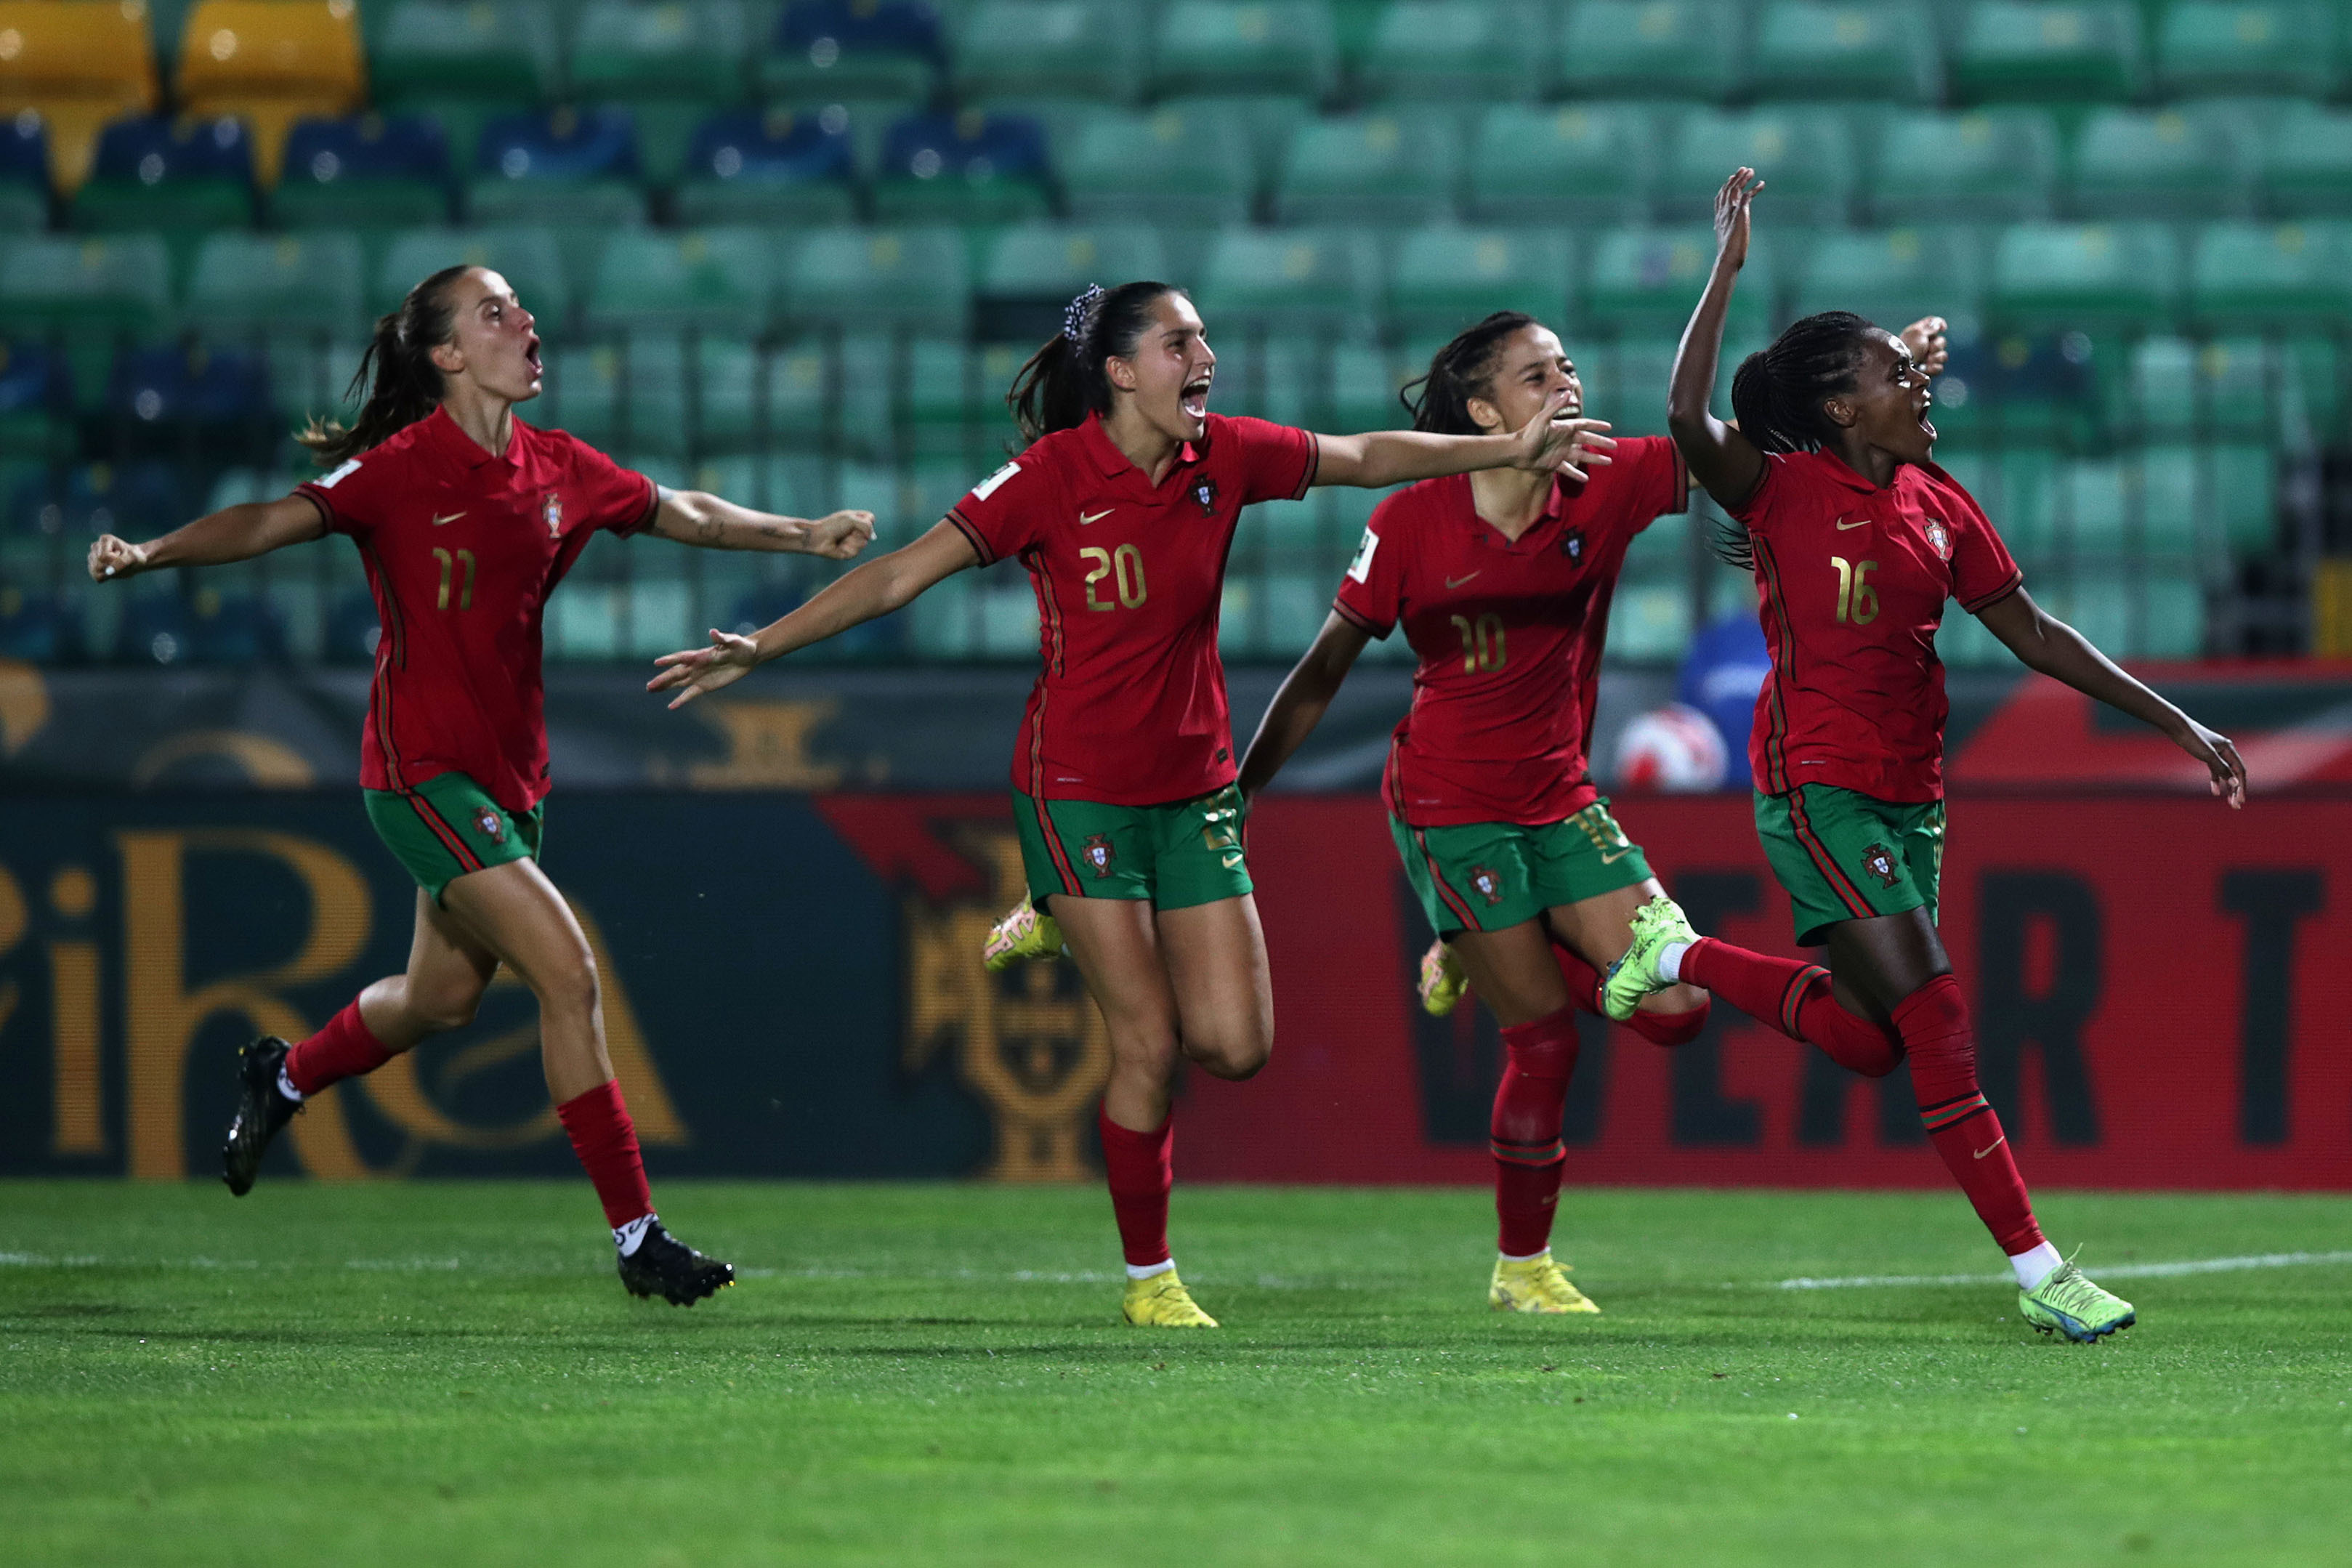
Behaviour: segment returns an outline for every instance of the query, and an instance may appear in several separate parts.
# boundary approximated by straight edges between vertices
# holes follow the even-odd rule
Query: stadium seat
[[[2352,322],[2352,225],[2340,221],[2270,225],[2238,223],[2210,226],[2199,232],[2191,253],[2188,308],[2192,318],[2218,328],[2284,330],[2325,328]]]
[[[198,451],[213,460],[267,460],[283,435],[277,429],[262,355],[247,350],[187,345],[124,349],[116,357],[105,395],[118,451],[167,458]]]
[[[1310,229],[1286,231],[1233,228],[1222,232],[1214,241],[1196,298],[1213,342],[1259,331],[1279,336],[1336,335],[1369,339],[1375,330],[1381,300],[1379,257],[1370,237],[1359,230]]]
[[[2341,217],[2352,209],[2352,112],[2300,103],[2277,118],[2265,132],[2262,152],[2262,185],[2270,211],[2283,216]]]
[[[1388,316],[1395,331],[1412,337],[1449,335],[1498,310],[1522,310],[1565,335],[1570,317],[1571,250],[1567,232],[1555,229],[1478,230],[1435,226],[1412,233],[1403,244],[1390,280]]]
[[[874,216],[882,222],[987,224],[1032,220],[1045,216],[1049,209],[1051,169],[1043,127],[1032,118],[965,110],[960,112],[914,115],[893,123],[887,135],[879,174],[873,186]]]
[[[1997,321],[2014,326],[2044,326],[2091,331],[2144,326],[2163,321],[2172,305],[2179,285],[2179,258],[2173,237],[2158,225],[2146,224],[2072,226],[2028,223],[2010,228],[2000,237],[1993,260],[1990,309]]]
[[[0,242],[0,311],[14,331],[79,333],[107,341],[121,334],[137,339],[152,338],[168,328],[173,315],[169,258],[162,240],[151,235],[126,235],[110,237],[33,237]]]
[[[201,0],[185,18],[173,88],[181,111],[204,116],[235,115],[246,121],[252,134],[255,172],[265,189],[277,184],[287,131],[299,119],[352,113],[365,104],[366,82],[356,10],[351,0]]]
[[[441,125],[416,114],[386,118],[369,115],[338,119],[307,119],[296,122],[289,133],[280,179],[268,202],[271,219],[284,228],[392,229],[440,225],[448,221],[451,192],[449,151]]]
[[[1752,58],[1752,87],[1758,98],[1803,100],[1893,99],[1922,103],[1934,101],[1941,90],[1940,66],[1934,26],[1926,7],[1913,0],[1772,0],[1760,13]]]
[[[1122,0],[982,0],[956,29],[953,68],[957,91],[967,101],[992,97],[1063,97],[1132,102],[1143,92],[1146,31]]]
[[[931,7],[919,0],[791,0],[778,16],[771,51],[756,62],[757,80],[768,97],[801,102],[826,102],[857,99],[921,100],[928,97],[946,57],[938,19]]]
[[[1883,223],[2009,222],[2050,217],[2057,178],[2058,138],[2051,116],[2040,109],[1987,109],[1957,114],[1921,112],[1895,115],[1885,126],[1879,139],[1869,203],[1874,219]]]
[[[70,371],[64,356],[51,353],[46,344],[27,339],[12,342],[0,340],[0,454],[46,454],[72,434]]]
[[[1333,18],[1325,0],[1173,0],[1159,16],[1153,72],[1157,90],[1163,96],[1184,94],[1293,94],[1320,100],[1336,85],[1338,57]]]
[[[2194,108],[2147,111],[2110,108],[2092,112],[2077,135],[2072,202],[2077,216],[2092,219],[2172,219],[2241,216],[2250,214],[2254,194],[2249,128],[2228,111]]]
[[[1212,118],[1232,121],[1244,139],[1255,183],[1261,188],[1272,188],[1300,128],[1317,117],[1315,100],[1302,96],[1276,94],[1244,94],[1222,96],[1193,96],[1166,100],[1160,107],[1183,114],[1190,123]]]
[[[2041,448],[2089,439],[2098,425],[2096,354],[2084,352],[2090,342],[2052,332],[2030,332],[2011,326],[1972,338],[1955,338],[1947,372],[1934,383],[1935,402],[1931,416],[1948,453],[1981,441],[2009,447]],[[2034,461],[2047,458],[2047,451],[2035,451]]]
[[[1219,620],[1219,647],[1223,654],[1276,661],[1294,660],[1313,640],[1330,611],[1335,578],[1328,573],[1275,570],[1246,577],[1227,577]]]
[[[807,234],[793,249],[786,271],[785,309],[793,319],[812,326],[866,331],[898,330],[958,336],[966,331],[970,309],[969,272],[961,234],[952,229],[929,227],[890,230],[830,229]]]
[[[2267,438],[2285,423],[2284,405],[2296,391],[2285,366],[2261,338],[2226,338],[2201,344],[2181,337],[2162,333],[2131,344],[2126,373],[2105,379],[2110,428],[2130,431],[2141,440],[2238,437]]]
[[[1288,224],[1340,223],[1402,226],[1451,217],[1460,167],[1460,149],[1453,123],[1443,112],[1405,108],[1308,121],[1293,136],[1275,196],[1276,216]]]
[[[458,265],[487,267],[500,272],[516,292],[522,304],[537,317],[542,339],[562,338],[568,323],[573,294],[554,233],[541,226],[511,226],[465,230],[425,230],[407,233],[391,245],[377,273],[370,308],[379,313],[396,309],[409,290],[423,279],[444,268]]]
[[[1558,76],[1571,98],[1620,96],[1718,100],[1727,97],[1742,81],[1747,26],[1744,8],[1717,0],[1578,0],[1568,11],[1558,56]]]
[[[28,109],[18,112],[0,127],[0,234],[37,232],[47,226],[51,184],[47,135],[39,112]]]
[[[1125,280],[1167,278],[1167,259],[1158,234],[1145,226],[1104,224],[1094,226],[1026,226],[1005,229],[989,240],[980,268],[974,302],[976,335],[984,342],[1034,346],[1058,332],[1066,303],[1090,283],[1110,286]]]
[[[1858,159],[1845,118],[1831,109],[1769,106],[1747,111],[1696,110],[1683,117],[1659,177],[1656,204],[1658,214],[1665,221],[1711,220],[1716,195],[1733,169],[1753,166],[1769,183],[1773,220],[1785,224],[1840,225],[1846,222],[1857,187]]]
[[[2025,0],[1977,0],[1967,11],[1948,67],[1953,94],[1963,101],[2126,101],[2138,95],[2145,79],[2138,8],[2127,0],[2082,0],[2078,3],[2029,3]]]
[[[1088,120],[1062,165],[1061,174],[1072,217],[1086,222],[1155,221],[1175,227],[1205,227],[1247,220],[1255,179],[1244,131],[1230,118],[1171,106],[1145,112],[1107,111]]]
[[[1403,384],[1426,369],[1426,358],[1412,362],[1371,344],[1342,342],[1333,346],[1330,355],[1324,427],[1340,433],[1396,429],[1409,422],[1405,408],[1398,395]]]
[[[46,126],[52,184],[58,192],[70,195],[85,179],[101,126],[118,118],[153,110],[161,100],[152,37],[144,7],[71,0],[6,0],[0,4],[0,28],[16,40],[0,63],[0,114],[13,118],[28,109],[38,111]]]
[[[2277,459],[2267,446],[2252,442],[2208,440],[2191,444],[2176,443],[2149,447],[2141,453],[2147,505],[2150,513],[2193,520],[2191,548],[2209,560],[2225,550],[2242,557],[2276,552],[2281,546]],[[2168,526],[2181,532],[2182,525],[2175,521]]]
[[[1034,342],[998,342],[977,347],[958,340],[921,338],[908,344],[903,418],[908,447],[919,459],[929,459],[927,484],[948,473],[957,487],[940,502],[934,520],[977,478],[1000,465],[1006,442],[1014,440],[1014,430],[1003,399]]]
[[[255,215],[250,136],[236,119],[198,121],[145,117],[114,121],[101,133],[90,176],[74,198],[73,216],[77,226],[90,232],[156,231],[186,247],[214,228],[249,226]]]
[[[534,0],[398,0],[371,40],[368,63],[375,99],[380,106],[406,107],[425,102],[455,100],[520,108],[561,96],[560,35],[549,8]]]
[[[546,114],[500,114],[485,125],[475,161],[478,173],[467,185],[466,205],[471,222],[499,225],[536,223],[605,228],[643,223],[646,202],[636,182],[637,156],[633,121],[625,110],[559,109]]]
[[[641,330],[619,332],[595,343],[560,350],[549,359],[546,394],[527,416],[550,422],[600,447],[673,459],[748,448],[758,438],[758,354],[746,331],[720,327],[710,331]]]
[[[688,174],[673,197],[677,220],[691,225],[758,223],[810,226],[845,222],[856,216],[852,151],[845,113],[835,116],[841,128],[828,130],[824,115],[773,110],[731,112],[709,119],[698,130],[688,160]]]
[[[1792,313],[1801,317],[1832,310],[1851,310],[1895,331],[1924,315],[1946,316],[1958,332],[1971,334],[1981,319],[1984,284],[1981,250],[1977,235],[1966,229],[1906,228],[1879,231],[1844,231],[1822,234],[1808,250],[1798,274]]]
[[[1529,6],[1508,0],[1398,0],[1381,11],[1354,74],[1359,89],[1374,100],[1412,100],[1475,105],[1535,98],[1546,71],[1539,16]]]
[[[620,331],[651,329],[720,331],[752,338],[764,330],[773,293],[772,272],[772,236],[746,227],[686,231],[625,231],[614,236],[605,247],[585,310],[589,329]]]
[[[187,319],[213,342],[248,345],[276,339],[322,341],[338,333],[348,334],[363,317],[364,295],[361,246],[351,234],[321,231],[299,236],[226,232],[207,236],[197,251],[186,298]]]
[[[1654,105],[1592,101],[1549,107],[1502,103],[1486,111],[1477,123],[1467,163],[1467,205],[1472,218],[1488,223],[1637,222],[1645,217],[1657,160],[1657,111]]]
[[[1586,405],[1594,416],[1611,421],[1614,436],[1664,435],[1672,370],[1679,347],[1679,336],[1670,331],[1645,328],[1619,335],[1614,341],[1569,344],[1586,390]],[[1728,414],[1731,376],[1743,358],[1765,346],[1769,339],[1761,330],[1741,326],[1726,334],[1712,405],[1721,413]]]
[[[1711,227],[1692,226],[1665,228],[1619,228],[1602,234],[1593,247],[1584,297],[1586,318],[1595,324],[1614,331],[1678,335],[1696,306],[1714,260],[1717,246]],[[1775,315],[1777,279],[1769,247],[1754,245],[1734,293],[1727,331],[1733,335],[1752,335],[1764,330]]]
[[[1219,357],[1209,406],[1223,415],[1254,416],[1296,426],[1316,426],[1328,400],[1329,384],[1327,346],[1313,334],[1314,323],[1290,324],[1221,310],[1206,322]]]
[[[682,100],[707,105],[736,104],[748,96],[742,10],[713,0],[666,0],[656,5],[632,4],[625,0],[593,0],[580,11],[571,50],[569,77],[572,92],[584,101],[648,98]]]
[[[0,657],[40,664],[68,662],[83,655],[83,636],[79,621],[60,597],[47,589],[46,573],[18,569],[4,554],[0,554]]]
[[[2155,37],[2156,68],[2163,86],[2173,93],[2207,95],[2240,91],[2267,91],[2326,98],[2339,79],[2339,60],[2335,47],[2340,25],[2338,8],[2315,0],[2177,0],[2162,8]]]

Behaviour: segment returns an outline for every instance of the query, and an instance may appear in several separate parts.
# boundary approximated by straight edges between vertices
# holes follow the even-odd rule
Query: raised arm
[[[2026,665],[2158,730],[2209,769],[2210,792],[2239,810],[2244,804],[2247,784],[2244,765],[2229,739],[2206,728],[2116,665],[2071,626],[2051,616],[2021,588],[1981,611],[1979,620]]]
[[[706,492],[661,489],[651,531],[688,545],[725,550],[799,552],[839,560],[855,558],[875,536],[871,512],[846,509],[813,521],[760,512]]]
[[[653,692],[680,689],[668,706],[676,710],[705,693],[732,683],[756,665],[825,639],[859,624],[901,608],[935,583],[978,563],[978,556],[963,532],[943,521],[912,543],[854,568],[781,618],[748,637],[711,629],[710,646],[661,656],[655,662],[662,668],[646,688]]]
[[[1319,722],[1352,665],[1370,640],[1368,634],[1336,612],[1330,613],[1314,642],[1279,688],[1249,746],[1240,770],[1238,783],[1244,796],[1254,799]]]
[[[1519,432],[1462,437],[1407,430],[1341,436],[1317,436],[1320,456],[1313,484],[1380,488],[1436,477],[1501,468],[1559,471],[1579,481],[1588,477],[1585,469],[1612,461],[1605,454],[1614,446],[1604,421],[1556,418],[1570,394],[1564,388]]]
[[[315,540],[326,532],[324,519],[317,504],[299,495],[274,500],[237,504],[200,518],[155,539],[137,545],[108,533],[92,542],[87,558],[90,577],[101,582],[168,567],[222,564],[258,556],[283,546]]]
[[[1748,249],[1751,199],[1765,187],[1750,169],[1741,167],[1719,191],[1715,206],[1718,252],[1703,295],[1681,340],[1669,387],[1668,428],[1694,478],[1725,508],[1738,507],[1754,493],[1765,472],[1764,456],[1735,426],[1716,418],[1709,406],[1717,373],[1723,334],[1735,281]]]

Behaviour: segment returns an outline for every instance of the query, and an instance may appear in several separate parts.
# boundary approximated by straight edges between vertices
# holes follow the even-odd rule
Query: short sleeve
[[[1303,499],[1313,481],[1320,461],[1318,439],[1310,432],[1246,416],[1218,419],[1214,439],[1221,447],[1229,442],[1239,448],[1237,453],[1220,452],[1230,461],[1236,461],[1243,477],[1243,505],[1269,500]]]
[[[1054,504],[1059,487],[1048,454],[1041,450],[1042,441],[980,482],[949,510],[945,519],[961,531],[976,552],[983,567],[1020,553],[1035,542],[1041,523],[1054,514]]]
[[[1621,440],[1612,455],[1612,468],[1629,468],[1630,493],[1627,510],[1633,520],[1633,531],[1638,532],[1658,517],[1685,513],[1689,509],[1689,473],[1678,447],[1671,438],[1653,437]]]
[[[320,511],[330,531],[363,538],[382,521],[383,502],[390,492],[398,489],[388,463],[371,460],[373,453],[349,459],[317,479],[298,485],[293,493],[312,502]]]
[[[1947,521],[1951,530],[1952,596],[1969,614],[1979,614],[2014,592],[2022,584],[2022,574],[1996,529],[1969,495],[1955,482],[1938,486],[1937,498],[1958,514]]]
[[[1765,453],[1765,471],[1756,489],[1739,506],[1725,508],[1729,516],[1752,529],[1769,521],[1774,512],[1793,503],[1806,487],[1806,478],[1795,455],[1781,453]]]
[[[574,492],[593,527],[626,537],[640,532],[652,523],[658,505],[658,489],[647,476],[621,467],[599,449],[573,438],[571,468]]]
[[[1392,498],[1381,503],[1370,520],[1357,552],[1339,585],[1333,607],[1341,616],[1377,639],[1386,639],[1402,616],[1403,535],[1407,521]]]

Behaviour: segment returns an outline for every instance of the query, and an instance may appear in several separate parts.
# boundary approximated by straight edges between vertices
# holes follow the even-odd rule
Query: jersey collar
[[[1078,442],[1100,474],[1108,479],[1130,472],[1148,487],[1148,478],[1108,437],[1098,414],[1090,413],[1078,430]],[[1205,443],[1201,448],[1187,441],[1182,445],[1171,472],[1200,461],[1204,454]]]
[[[1826,477],[1846,489],[1865,495],[1881,494],[1880,489],[1837,457],[1823,450],[1816,449],[1804,455],[1814,458]],[[1895,489],[1901,479],[1903,470],[1913,465],[1904,464],[1898,466],[1895,477],[1885,489],[1889,493]]]
[[[445,405],[437,405],[424,422],[424,437],[470,470],[495,462],[517,468],[527,427],[520,418],[512,418],[513,433],[505,455],[494,454],[479,445],[449,417]]]
[[[1554,477],[1544,507],[1537,521],[1514,542],[1478,511],[1470,474],[1453,475],[1449,482],[1454,485],[1460,514],[1473,533],[1504,549],[1515,552],[1530,546],[1534,541],[1557,526],[1563,517],[1569,497],[1567,484],[1558,476]]]

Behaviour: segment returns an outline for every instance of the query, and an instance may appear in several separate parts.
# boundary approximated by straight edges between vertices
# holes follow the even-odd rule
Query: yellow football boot
[[[1425,1011],[1434,1017],[1449,1016],[1470,988],[1468,979],[1449,944],[1441,939],[1435,941],[1421,959],[1417,986],[1418,996]]]
[[[1035,910],[1030,898],[1026,896],[991,929],[983,946],[983,965],[990,973],[1003,971],[1017,962],[1053,959],[1066,951],[1057,921]]]
[[[1489,1301],[1494,1310],[1538,1314],[1598,1314],[1601,1310],[1566,1279],[1567,1269],[1548,1251],[1533,1258],[1517,1261],[1497,1258],[1490,1287]]]
[[[1124,1319],[1130,1325],[1171,1328],[1214,1328],[1221,1325],[1196,1304],[1172,1268],[1143,1279],[1128,1279],[1122,1306]]]

